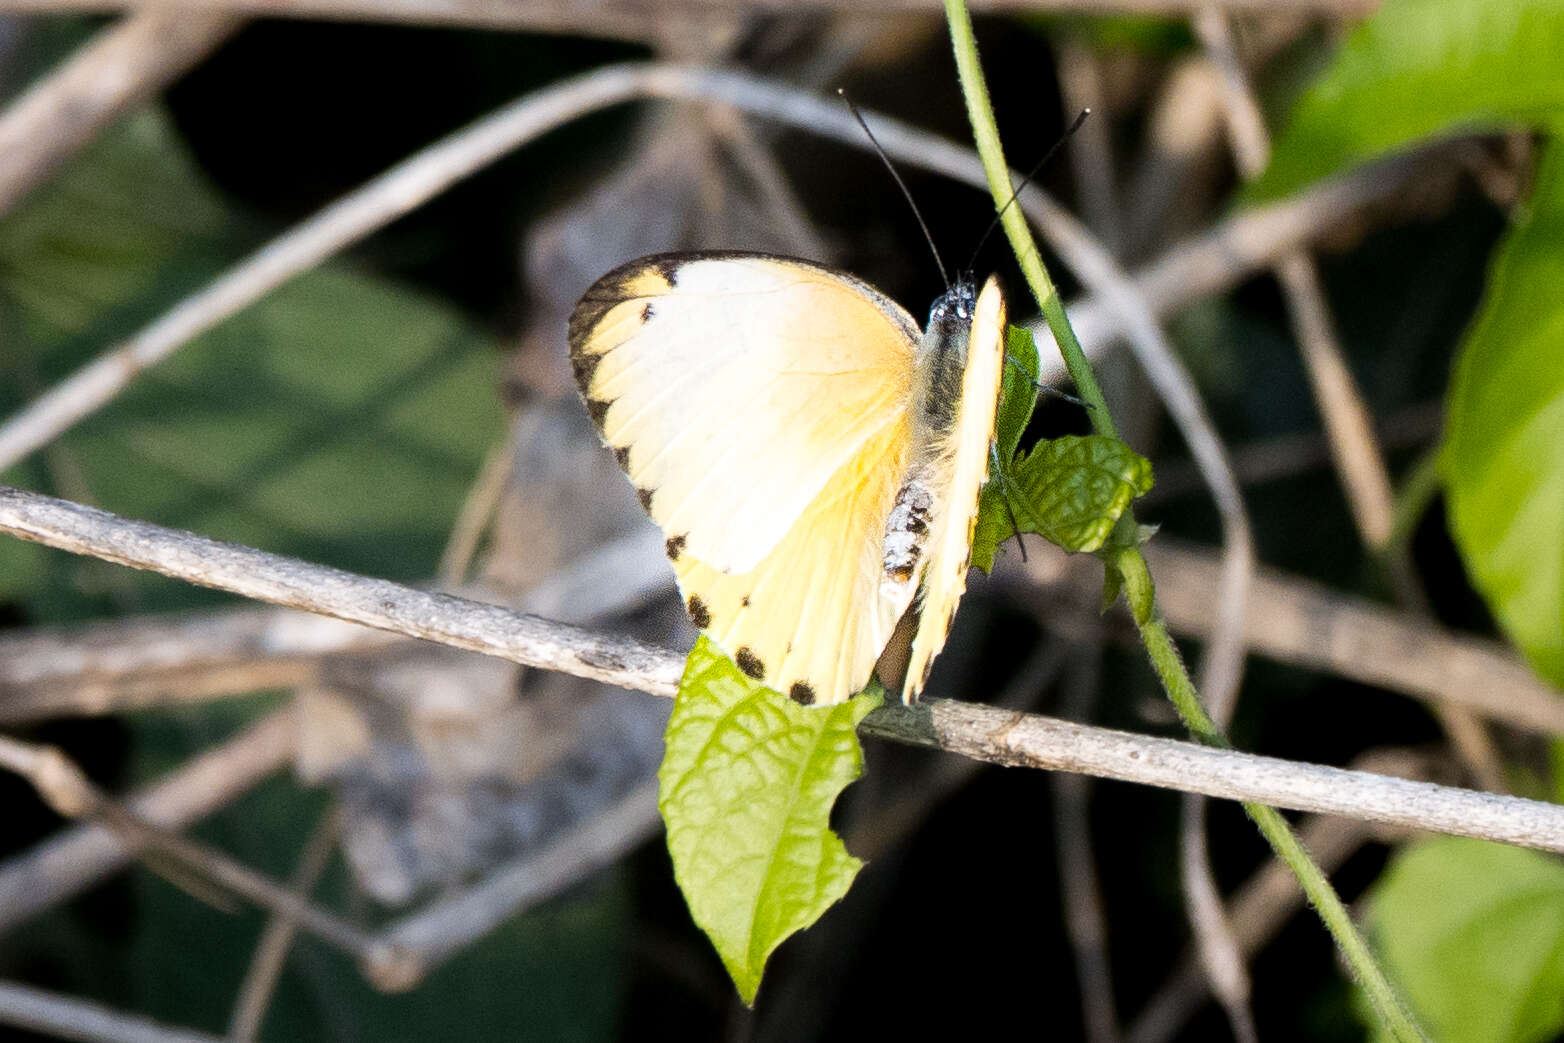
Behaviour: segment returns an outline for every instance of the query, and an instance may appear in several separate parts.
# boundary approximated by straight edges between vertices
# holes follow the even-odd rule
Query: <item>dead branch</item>
[[[836,12],[885,17],[940,13],[937,0],[673,0],[652,6],[628,0],[528,0],[526,4],[492,0],[178,0],[180,10],[211,10],[268,17],[472,26],[563,33],[642,41],[656,39],[670,21]],[[969,6],[978,14],[1020,13],[1025,11],[1080,10],[1092,13],[1188,14],[1200,0],[975,0]],[[1236,11],[1310,13],[1341,19],[1364,16],[1378,6],[1376,0],[1223,0],[1223,7]],[[0,12],[32,13],[103,12],[151,7],[161,0],[2,0]]]
[[[177,882],[192,874],[195,883],[213,885],[287,916],[326,941],[366,961],[388,962],[396,955],[376,950],[360,930],[335,915],[313,906],[299,896],[225,854],[149,822],[103,794],[71,759],[57,748],[28,743],[0,735],[0,768],[23,777],[51,809],[63,817],[91,819],[108,827],[135,850],[149,852],[178,870]]]
[[[228,1039],[231,1043],[253,1043],[258,1035],[299,927],[298,919],[279,909],[272,913],[257,944],[230,1016]],[[311,834],[290,881],[290,888],[300,901],[307,901],[328,864],[340,838],[340,823],[335,810],[328,810]]]
[[[610,106],[643,97],[716,101],[860,148],[868,145],[851,117],[830,101],[759,78],[697,67],[646,63],[605,67],[528,95],[413,155],[282,235],[124,342],[108,350],[0,425],[0,471],[8,468],[117,396],[145,369],[298,274],[314,266],[512,150],[573,119]],[[1285,247],[1319,234],[1352,209],[1347,202],[1383,198],[1398,185],[1394,164],[1375,169],[1375,179],[1349,178],[1329,185],[1311,205],[1267,210],[1227,236],[1190,245],[1183,256],[1196,265],[1195,280],[1175,279],[1170,292],[1166,265],[1154,268],[1135,284],[1154,312],[1161,314],[1202,278],[1209,294],[1244,275],[1243,259],[1265,264],[1277,250],[1276,231],[1293,233]],[[970,149],[885,117],[871,116],[886,150],[896,159],[983,188],[986,184],[979,160]],[[1122,330],[1119,310],[1110,305],[1094,318],[1105,338],[1086,343],[1100,347]],[[1019,197],[1021,208],[1036,219],[1046,198],[1033,185]]]
[[[295,686],[311,678],[324,655],[381,648],[405,639],[321,617],[265,607],[250,607],[228,611],[181,614],[67,627],[40,628],[0,637],[0,725],[12,725],[61,716],[108,714],[184,700],[200,700],[242,692]]]
[[[1227,290],[1249,277],[1276,265],[1285,254],[1328,237],[1370,207],[1394,198],[1438,172],[1455,168],[1458,158],[1470,150],[1468,141],[1430,144],[1323,181],[1286,200],[1246,211],[1207,231],[1174,245],[1145,267],[1131,273],[1137,290],[1157,315],[1165,315],[1212,294]],[[1071,321],[1088,354],[1094,356],[1125,332],[1126,317],[1105,298],[1094,293],[1068,305]],[[1047,330],[1041,323],[1033,323],[1034,333]],[[1063,364],[1051,361],[1061,375]]]
[[[1252,650],[1287,662],[1334,672],[1374,685],[1402,691],[1446,705],[1465,707],[1483,716],[1551,734],[1564,734],[1564,703],[1558,691],[1537,678],[1513,652],[1496,643],[1468,635],[1450,633],[1416,615],[1333,592],[1302,578],[1284,579],[1263,569],[1255,580],[1245,634]],[[1147,558],[1158,580],[1159,605],[1176,633],[1205,633],[1218,582],[1217,565],[1210,554],[1170,540],[1156,540],[1147,546]]]
[[[180,829],[228,803],[291,761],[296,743],[296,724],[292,711],[280,711],[257,722],[231,740],[191,760],[177,772],[127,800],[124,805],[140,819],[164,829]],[[80,824],[69,828],[28,851],[0,863],[0,935],[30,916],[90,887],[125,865],[132,856],[131,847],[108,827],[98,824]]]
[[[391,968],[371,964],[365,968],[372,982],[390,991],[412,987],[425,974],[509,917],[558,893],[591,871],[609,865],[657,832],[662,826],[657,804],[657,785],[654,780],[628,794],[621,801],[546,848],[490,875],[480,884],[432,904],[388,928],[378,938],[382,951],[404,954],[407,959]]]
[[[221,1043],[220,1038],[191,1030],[166,1026],[145,1017],[120,1013],[91,1002],[61,995],[19,983],[0,981],[0,1023],[85,1043]]]
[[[1408,827],[1564,851],[1564,806],[1401,780],[1073,724],[1041,716],[950,700],[931,700],[914,707],[886,706],[874,711],[863,724],[864,734],[947,751],[997,764],[1079,772],[1165,788],[1298,810],[1327,812]],[[672,651],[446,595],[435,594],[153,525],[48,497],[0,486],[0,530],[32,541],[212,587],[543,668],[552,669],[666,697],[673,695],[682,666],[681,655]]]
[[[243,20],[217,6],[208,10],[186,10],[157,5],[130,12],[123,20],[98,35],[60,67],[34,85],[0,114],[0,214],[8,212],[25,193],[51,175],[73,154],[128,108],[152,95],[200,61],[239,28]]]

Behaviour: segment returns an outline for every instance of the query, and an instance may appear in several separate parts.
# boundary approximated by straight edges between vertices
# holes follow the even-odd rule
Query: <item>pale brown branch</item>
[[[1364,166],[1323,181],[1283,201],[1243,211],[1218,226],[1174,245],[1146,266],[1131,273],[1137,291],[1157,315],[1167,315],[1205,297],[1231,288],[1245,279],[1274,266],[1285,254],[1323,239],[1360,217],[1366,208],[1391,200],[1437,173],[1455,168],[1458,157],[1469,150],[1467,142],[1441,142]],[[1095,356],[1125,332],[1126,317],[1101,295],[1092,293],[1067,307],[1074,327],[1089,355]],[[1061,363],[1044,376],[1054,380],[1063,373]],[[1035,322],[1034,332],[1044,333],[1047,327]]]
[[[934,699],[914,707],[884,706],[870,714],[862,729],[868,735],[940,749],[996,764],[1071,771],[1277,807],[1348,815],[1375,821],[1564,852],[1564,806],[1405,781],[1079,725],[977,704]],[[552,669],[666,697],[673,695],[683,664],[676,652],[446,595],[439,595],[116,516],[33,493],[0,487],[0,532],[248,596],[307,609],[545,669]]]
[[[110,349],[0,425],[0,471],[10,467],[116,397],[144,370],[278,286],[409,211],[508,152],[579,116],[639,98],[679,98],[719,102],[860,148],[869,146],[850,116],[835,103],[759,78],[703,68],[649,63],[605,67],[530,94],[413,155],[283,234],[124,342]],[[1194,268],[1188,279],[1175,270],[1171,294],[1164,285],[1170,276],[1166,263],[1136,280],[1136,290],[1158,314],[1186,296],[1188,286],[1207,285],[1207,294],[1240,278],[1245,263],[1265,260],[1277,250],[1277,235],[1316,236],[1351,209],[1349,202],[1384,198],[1397,181],[1391,172],[1371,184],[1350,178],[1307,197],[1307,205],[1284,205],[1250,216],[1244,224],[1185,247],[1178,256]],[[889,119],[873,116],[885,149],[898,160],[983,188],[987,185],[981,164],[971,149]],[[1033,187],[1021,195],[1020,207],[1035,219],[1048,217],[1047,199]],[[1121,332],[1118,308],[1108,306],[1100,324],[1110,335]],[[1089,301],[1081,315],[1093,315]]]
[[[666,0],[654,5],[629,0],[527,0],[526,4],[501,0],[177,0],[180,10],[217,10],[265,17],[476,26],[648,41],[657,39],[670,23],[677,25],[706,19],[838,12],[889,17],[917,14],[936,16],[941,12],[937,0]],[[1200,0],[973,0],[970,6],[976,14],[1071,10],[1099,13],[1188,14]],[[1357,18],[1375,9],[1378,0],[1223,0],[1234,11],[1314,13],[1334,18]],[[168,0],[0,0],[0,12],[100,12],[147,7]]]
[[[210,883],[288,917],[321,938],[367,962],[393,962],[398,955],[376,948],[360,930],[338,917],[316,907],[233,858],[150,822],[102,794],[74,762],[57,749],[0,736],[0,768],[26,779],[49,807],[65,818],[89,818],[109,828],[133,848],[172,862],[182,878],[190,872],[199,883]]]
[[[1270,859],[1235,892],[1231,905],[1231,923],[1243,953],[1254,955],[1276,937],[1289,918],[1304,907],[1305,898],[1290,870],[1278,860]],[[1127,1035],[1128,1043],[1163,1043],[1174,1036],[1205,1000],[1209,985],[1192,951],[1181,957],[1174,971],[1143,1008]],[[1312,817],[1302,821],[1298,830],[1302,842],[1322,869],[1331,874],[1368,841],[1401,839],[1406,833],[1351,819]],[[1355,761],[1354,768],[1402,777],[1421,777],[1426,760],[1405,750],[1372,751]]]
[[[0,636],[0,725],[13,725],[56,717],[118,713],[177,700],[197,700],[269,688],[289,688],[310,680],[323,656],[385,647],[406,639],[314,615],[258,606],[228,610],[99,622],[88,625],[42,628]]]
[[[144,1017],[121,1013],[91,1002],[14,982],[0,981],[0,1023],[83,1043],[221,1043],[220,1038],[192,1030],[167,1026]]]
[[[1282,256],[1274,269],[1321,416],[1333,458],[1358,534],[1370,551],[1384,557],[1392,538],[1394,506],[1390,475],[1372,423],[1371,413],[1349,368],[1313,258],[1300,248]],[[1193,24],[1208,55],[1221,73],[1222,103],[1239,172],[1247,181],[1259,176],[1271,160],[1271,143],[1257,98],[1240,59],[1227,15],[1216,6],[1204,6],[1197,12]],[[1497,791],[1507,789],[1501,758],[1480,722],[1460,709],[1445,709],[1441,713],[1446,732],[1483,787]],[[1428,611],[1426,592],[1407,562],[1398,557],[1385,563],[1397,599],[1406,607]]]
[[[223,9],[191,10],[158,5],[132,11],[123,20],[103,31],[57,69],[36,83],[0,114],[0,215],[9,211],[23,195],[54,173],[67,159],[128,108],[156,93],[205,57],[239,28],[243,20]]]
[[[508,918],[560,892],[592,871],[613,863],[662,828],[655,779],[631,792],[611,807],[545,847],[497,871],[473,887],[436,902],[387,928],[377,939],[382,950],[405,955],[400,965],[365,967],[372,981],[385,990],[409,989],[427,973]]]
[[[284,911],[273,911],[256,947],[230,1017],[228,1043],[252,1043],[257,1037],[299,927],[297,919]],[[299,860],[290,883],[291,890],[302,901],[307,901],[328,864],[339,840],[340,825],[335,811],[328,811],[312,833]]]
[[[231,740],[192,759],[179,770],[124,802],[129,811],[144,821],[164,829],[178,829],[195,822],[228,803],[291,761],[296,746],[296,722],[291,711],[280,711],[257,722]],[[128,844],[105,825],[78,824],[25,852],[0,863],[0,934],[29,917],[93,885],[125,865],[133,855]]]

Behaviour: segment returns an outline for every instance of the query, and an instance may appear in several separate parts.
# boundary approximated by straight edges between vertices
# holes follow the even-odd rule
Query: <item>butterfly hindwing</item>
[[[580,389],[604,438],[637,488],[645,507],[673,543],[719,572],[746,573],[758,567],[835,475],[855,459],[864,444],[905,412],[918,329],[906,312],[866,284],[842,273],[798,260],[751,254],[669,254],[644,258],[609,273],[588,290],[570,320],[571,355]]]
[[[883,529],[907,454],[908,428],[904,420],[880,430],[831,480],[759,567],[745,574],[725,574],[686,554],[674,560],[674,567],[692,619],[732,656],[743,672],[806,705],[837,703],[859,691],[866,683],[897,622],[912,600],[915,582],[883,583]]]

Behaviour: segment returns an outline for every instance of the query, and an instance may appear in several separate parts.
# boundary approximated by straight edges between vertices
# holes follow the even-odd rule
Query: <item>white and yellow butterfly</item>
[[[864,687],[894,630],[916,598],[918,617],[902,691],[903,701],[914,702],[945,639],[964,586],[981,488],[987,476],[1004,358],[1005,307],[997,281],[990,277],[980,293],[965,279],[936,301],[924,333],[903,308],[852,275],[802,260],[749,252],[653,254],[603,275],[582,297],[570,319],[568,338],[577,382],[594,421],[660,528],[691,619],[751,677],[807,705],[840,703]]]

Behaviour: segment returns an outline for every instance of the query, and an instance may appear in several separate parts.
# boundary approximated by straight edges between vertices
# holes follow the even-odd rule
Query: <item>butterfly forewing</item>
[[[571,350],[578,383],[606,443],[613,448],[654,520],[687,552],[722,572],[743,573],[758,567],[830,481],[878,431],[897,420],[906,407],[917,327],[902,309],[859,280],[806,262],[751,254],[654,255],[608,273],[586,293],[571,319]]]
[[[653,256],[620,268],[594,284],[571,317],[570,342],[578,383],[594,419],[665,536],[690,617],[728,652],[747,674],[804,702],[839,703],[861,688],[913,593],[914,582],[884,583],[884,528],[909,455],[908,405],[918,329],[905,312],[858,279],[805,262],[751,254]]]

